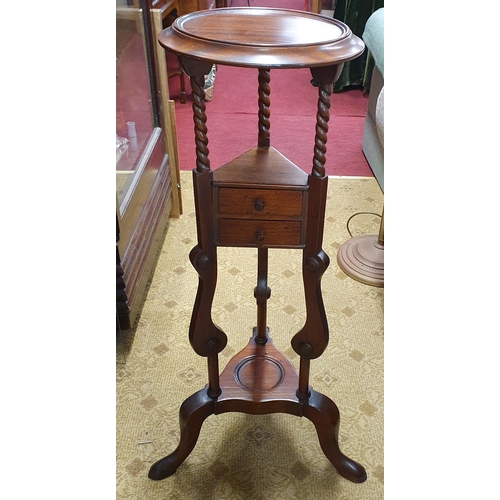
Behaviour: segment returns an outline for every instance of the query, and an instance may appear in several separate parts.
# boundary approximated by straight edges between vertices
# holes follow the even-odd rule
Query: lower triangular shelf
[[[292,363],[274,346],[271,338],[264,344],[256,343],[255,330],[253,335],[246,347],[232,358],[220,376],[220,382],[221,394],[217,399],[215,406],[215,413],[221,413],[229,411],[236,411],[254,414],[260,414],[280,412],[291,413],[298,416],[302,416],[302,405],[296,394],[298,387],[298,375]]]

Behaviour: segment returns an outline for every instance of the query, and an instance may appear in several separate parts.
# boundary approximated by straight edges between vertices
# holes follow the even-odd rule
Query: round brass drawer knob
[[[265,238],[264,231],[260,230],[258,232],[257,230],[255,237],[258,242],[260,242],[264,241]]]
[[[255,200],[254,207],[256,211],[262,211],[264,207],[264,202],[263,200],[259,198],[260,199]]]

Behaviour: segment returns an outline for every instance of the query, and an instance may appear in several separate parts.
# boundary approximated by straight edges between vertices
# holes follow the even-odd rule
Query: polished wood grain
[[[261,246],[277,248],[281,247],[288,248],[300,248],[301,244],[301,222],[244,220],[222,219],[219,222],[219,232],[218,245],[223,246],[257,247]]]
[[[361,54],[365,46],[343,23],[313,14],[283,9],[233,8],[199,12],[179,18],[159,36],[160,44],[177,54],[181,67],[191,79],[196,160],[193,176],[198,243],[190,253],[190,259],[199,276],[199,284],[192,315],[189,334],[191,344],[196,353],[207,358],[208,384],[185,401],[180,409],[181,439],[177,449],[151,466],[149,478],[159,480],[171,475],[187,457],[194,447],[203,422],[209,415],[230,412],[259,414],[283,412],[310,419],[315,426],[321,447],[328,459],[342,476],[356,483],[366,481],[366,472],[362,466],[342,453],[338,444],[339,410],[331,399],[313,390],[309,384],[311,361],[323,354],[329,342],[329,332],[321,290],[321,279],[329,264],[329,258],[322,248],[328,178],[325,174],[326,148],[331,94],[344,62]],[[203,89],[204,77],[214,63],[257,68],[258,118],[257,146],[212,171],[209,157],[207,115]],[[228,339],[224,332],[213,323],[211,313],[217,282],[217,250],[219,246],[254,247],[258,249],[257,282],[254,293],[257,305],[257,324],[248,345],[232,359],[219,376],[218,354],[225,348]],[[284,67],[310,67],[312,76],[319,82],[311,172],[309,176],[271,146],[271,92],[272,70]],[[306,308],[306,320],[302,328],[291,340],[291,345],[300,358],[299,373],[273,345],[266,322],[267,302],[272,294],[268,284],[268,248],[302,248],[302,267]]]
[[[213,186],[230,186],[263,188],[284,189],[291,190],[296,189],[303,190],[307,188],[307,174],[301,169],[295,165],[277,150],[272,147],[256,147],[214,170]],[[246,175],[241,175],[243,171]]]
[[[229,217],[234,216],[243,217],[247,216],[253,218],[257,217],[260,219],[279,219],[283,216],[293,217],[302,215],[302,191],[267,189],[249,189],[225,188],[219,189],[218,200],[218,211],[221,216]]]
[[[179,444],[172,453],[154,463],[149,470],[149,477],[154,480],[163,479],[173,474],[194,449],[204,420],[210,416],[230,412],[241,412],[257,415],[276,413],[284,413],[307,418],[314,424],[322,450],[341,475],[353,482],[360,483],[366,480],[366,472],[362,466],[344,455],[340,450],[338,443],[338,435],[340,420],[339,410],[333,401],[310,388],[307,399],[301,398],[296,390],[298,377],[294,367],[274,346],[271,338],[267,337],[267,343],[258,343],[255,328],[254,334],[245,348],[232,358],[220,376],[222,389],[217,398],[212,398],[208,395],[207,388],[200,390],[185,400],[180,409],[180,420],[181,436]]]
[[[357,57],[364,51],[363,41],[355,36],[346,25],[335,19],[310,13],[291,10],[248,7],[238,8],[216,9],[193,13],[177,19],[172,26],[160,34],[159,41],[161,45],[179,55],[186,55],[199,60],[228,65],[262,68],[281,68],[327,66],[333,63],[340,64]]]

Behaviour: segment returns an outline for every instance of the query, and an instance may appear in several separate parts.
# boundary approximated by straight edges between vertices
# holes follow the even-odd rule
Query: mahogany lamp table
[[[189,330],[189,340],[194,351],[208,361],[208,385],[185,400],[180,409],[181,435],[179,445],[172,453],[151,466],[148,476],[156,481],[168,477],[183,463],[195,446],[204,420],[210,415],[228,412],[242,412],[251,414],[286,413],[310,419],[316,428],[321,448],[340,475],[357,484],[366,480],[365,468],[340,452],[338,443],[339,411],[333,400],[309,387],[310,361],[320,356],[327,347],[329,336],[320,283],[322,276],[329,264],[329,258],[322,248],[323,231],[328,179],[324,169],[331,93],[344,63],[359,56],[364,51],[364,43],[341,21],[306,12],[283,9],[251,7],[235,7],[194,12],[180,17],[159,35],[160,45],[176,54],[183,70],[190,78],[192,88],[196,154],[197,158],[193,176],[198,243],[190,253],[190,259],[199,276],[199,283]],[[258,70],[258,130],[257,146],[214,171],[210,168],[204,95],[204,77],[214,64],[254,68]],[[313,79],[319,82],[314,151],[311,172],[309,176],[270,145],[270,78],[271,68],[310,68]],[[257,324],[248,345],[232,359],[219,375],[218,354],[226,347],[227,335],[212,322],[211,311],[217,280],[217,251],[218,246],[258,248],[257,283],[254,293],[257,304]],[[266,323],[266,303],[271,294],[267,282],[269,248],[294,248],[303,251],[302,267],[306,308],[306,320],[302,328],[290,341],[301,360],[298,374],[289,360],[274,347]]]

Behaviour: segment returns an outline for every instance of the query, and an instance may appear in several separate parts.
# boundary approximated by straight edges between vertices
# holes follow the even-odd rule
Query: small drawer
[[[218,199],[218,211],[221,216],[250,216],[259,218],[299,217],[302,215],[303,203],[303,191],[263,189],[229,188],[219,188]]]
[[[299,247],[302,245],[301,236],[301,223],[296,221],[267,221],[253,220],[219,219],[219,244],[225,246],[289,247]]]

